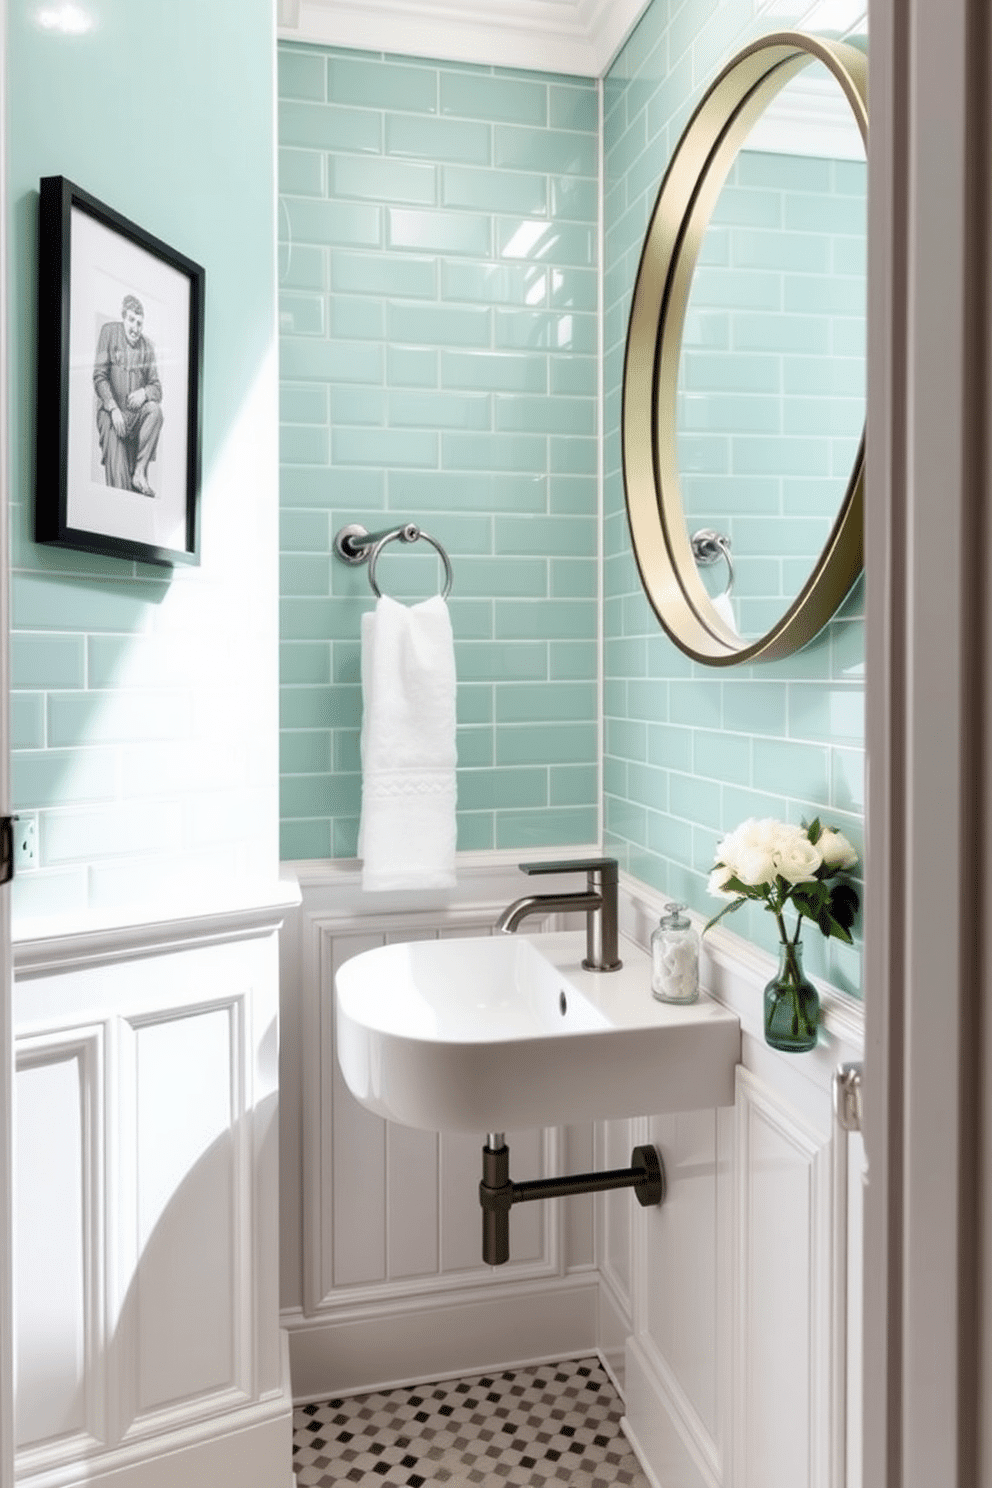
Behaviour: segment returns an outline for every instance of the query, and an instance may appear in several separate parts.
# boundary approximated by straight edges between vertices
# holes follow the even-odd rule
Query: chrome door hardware
[[[0,885],[10,882],[14,875],[14,825],[18,818],[14,816],[0,817]]]
[[[842,1129],[849,1132],[860,1132],[862,1128],[863,1084],[863,1065],[860,1061],[840,1064],[833,1075],[833,1103],[838,1122]]]

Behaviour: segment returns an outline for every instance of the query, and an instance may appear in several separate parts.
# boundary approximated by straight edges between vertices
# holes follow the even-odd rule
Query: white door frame
[[[14,1447],[13,1364],[12,1190],[13,1181],[12,1130],[13,1046],[11,1013],[12,975],[10,923],[10,888],[0,888],[0,1488],[12,1488]],[[9,683],[8,409],[7,347],[9,322],[7,314],[6,27],[7,6],[0,7],[0,815],[9,812],[9,750],[10,728]]]
[[[990,876],[983,846],[992,824],[992,763],[989,759],[992,557],[989,512],[989,252],[988,0],[870,0],[869,377],[866,497],[868,809],[867,813],[865,1134],[868,1159],[865,1256],[865,1488],[970,1488],[989,1481],[979,1406],[990,1385],[980,1367],[989,1342],[988,1299],[982,1292],[982,1193],[989,1195],[989,1143],[979,1094],[992,1077],[989,1031],[979,1017],[992,985],[990,954],[978,917],[989,919]]]

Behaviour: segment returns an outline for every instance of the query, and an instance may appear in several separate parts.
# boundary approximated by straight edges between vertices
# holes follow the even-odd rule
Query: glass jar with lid
[[[651,938],[652,968],[652,994],[659,1001],[676,1004],[689,1004],[698,999],[698,968],[699,938],[685,912],[686,905],[670,902]]]

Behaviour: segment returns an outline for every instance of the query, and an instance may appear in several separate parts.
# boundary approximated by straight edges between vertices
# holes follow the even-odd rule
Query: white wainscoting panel
[[[637,1203],[628,1192],[607,1192],[597,1195],[594,1204],[595,1255],[598,1261],[599,1291],[598,1350],[619,1391],[624,1393],[627,1343],[634,1330],[632,1282],[633,1272],[633,1212]],[[594,1130],[594,1159],[590,1168],[608,1169],[628,1165],[634,1144],[634,1124],[629,1119],[596,1123]]]
[[[631,1197],[628,1192],[606,1192],[600,1200],[602,1218],[600,1264],[610,1283],[617,1301],[629,1316],[631,1309],[633,1262],[631,1215]],[[634,1144],[633,1123],[629,1120],[615,1120],[600,1123],[598,1148],[600,1159],[597,1165],[605,1169],[629,1166]]]
[[[728,1108],[657,1117],[643,1124],[643,1138],[652,1140],[661,1153],[669,1186],[661,1208],[638,1211],[634,1217],[633,1328],[626,1359],[627,1429],[646,1465],[665,1488],[711,1487],[726,1482],[732,1289],[730,1231],[732,1217],[733,1111]]]
[[[843,1418],[835,1412],[834,1385],[837,1360],[843,1359],[846,1341],[835,1313],[839,1256],[833,1224],[847,1224],[842,1203],[835,1209],[833,1140],[827,1099],[825,1125],[810,1121],[746,1068],[740,1067],[736,1108],[652,1119],[649,1129],[664,1158],[669,1186],[664,1206],[635,1216],[634,1333],[627,1345],[627,1430],[654,1481],[671,1488],[838,1488],[838,1450],[843,1458]]]
[[[104,1352],[102,1227],[103,1159],[101,1110],[103,1027],[99,1026],[19,1041],[16,1060],[15,1234],[17,1321],[17,1445],[44,1445],[66,1459],[99,1443],[105,1432],[105,1393],[96,1363]]]
[[[134,1050],[128,1074],[133,1079],[135,1211],[132,1224],[137,1246],[133,1291],[139,1349],[134,1377],[136,1422],[178,1400],[230,1389],[247,1399],[250,1389],[249,1360],[242,1355],[241,1332],[251,1310],[242,1260],[250,1225],[245,1095],[244,998],[128,1021],[122,1047]]]
[[[645,1212],[640,1228],[643,1305],[641,1311],[641,1326],[666,1367],[670,1394],[685,1421],[691,1421],[698,1447],[719,1467],[724,1455],[721,1388],[729,1341],[728,1316],[730,1297],[727,1245],[730,1205],[732,1112],[725,1110],[710,1110],[652,1119],[650,1135],[664,1155],[669,1184],[668,1198],[659,1210]]]
[[[830,1383],[831,1367],[831,1156],[829,1144],[769,1089],[743,1069],[739,1074],[737,1179],[739,1196],[735,1367],[738,1384],[735,1414],[737,1480],[743,1488],[828,1488],[831,1475]]]
[[[276,1278],[278,926],[284,909],[271,906],[248,914],[127,933],[73,935],[15,948],[17,1319],[18,1479],[37,1488],[64,1488],[96,1477],[109,1488],[182,1482],[186,1488],[237,1482],[239,1488],[284,1488],[290,1477],[291,1404],[286,1355],[280,1335]]]
[[[860,1133],[852,1133],[846,1140],[845,1158],[846,1228],[844,1240],[845,1282],[842,1299],[846,1345],[839,1371],[836,1411],[842,1413],[843,1465],[842,1488],[862,1488],[862,1450],[863,1430],[862,1407],[863,1369],[862,1360],[864,1291],[863,1286],[864,1192],[867,1176],[867,1163],[863,1139]]]

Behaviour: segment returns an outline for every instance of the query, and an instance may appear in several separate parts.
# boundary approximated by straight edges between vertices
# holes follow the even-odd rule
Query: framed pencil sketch
[[[199,500],[201,462],[203,329],[205,270],[59,175],[40,181],[40,206],[35,535],[39,542],[122,558],[170,565],[199,562]]]

